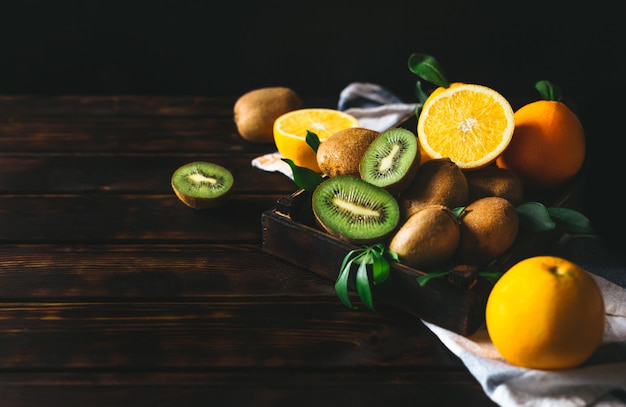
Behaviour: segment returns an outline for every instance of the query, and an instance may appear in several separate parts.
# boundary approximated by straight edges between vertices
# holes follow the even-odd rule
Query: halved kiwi
[[[171,185],[177,197],[186,205],[195,209],[202,209],[218,207],[226,202],[232,193],[234,184],[234,179],[232,173],[227,169],[219,165],[207,162],[195,161],[186,164],[178,168],[173,174],[171,178]]]
[[[414,178],[420,163],[420,152],[416,136],[409,130],[402,128],[394,128],[382,132],[369,146],[361,158],[359,170],[361,178],[371,184],[387,189],[391,194],[396,195],[408,187]]]
[[[342,175],[326,179],[318,185],[312,196],[312,209],[317,222],[320,226],[330,234],[342,240],[356,244],[362,244],[377,243],[386,240],[397,227],[400,217],[399,207],[395,198],[385,189],[371,184],[356,177]]]

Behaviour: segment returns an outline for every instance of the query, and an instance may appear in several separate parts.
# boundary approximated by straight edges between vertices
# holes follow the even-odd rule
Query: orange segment
[[[346,128],[359,127],[359,120],[351,115],[338,110],[325,108],[305,108],[291,111],[280,116],[274,121],[274,140],[279,153],[285,158],[291,159],[296,165],[309,168],[315,171],[320,172],[317,162],[316,153],[306,142],[307,131],[315,132],[321,143],[331,135]]]
[[[439,88],[433,92],[425,102],[419,117],[417,131],[421,149],[430,158],[449,158],[461,168],[466,170],[482,168],[493,162],[506,148],[511,140],[514,128],[514,113],[509,103],[501,94],[490,88],[481,85],[456,83],[448,88]]]

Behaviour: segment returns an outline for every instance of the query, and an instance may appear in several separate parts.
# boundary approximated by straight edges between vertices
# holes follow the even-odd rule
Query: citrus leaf
[[[308,130],[305,138],[307,145],[313,149],[313,151],[317,153],[318,147],[319,149],[320,142],[319,138],[316,133],[315,133]]]
[[[517,206],[516,209],[520,219],[520,227],[526,230],[534,232],[539,232],[552,230],[557,226],[550,216],[546,207],[542,204],[538,202],[526,202]]]
[[[303,189],[308,191],[312,191],[322,182],[323,178],[320,174],[308,168],[304,167],[297,166],[291,159],[285,158],[281,159],[290,165],[293,175],[293,179],[297,186]]]
[[[355,254],[359,253],[363,250],[361,249],[355,249],[348,252],[348,253],[344,258],[342,262],[341,269],[342,271],[345,267],[346,268],[348,262],[352,260]]]
[[[350,260],[344,262],[334,286],[336,294],[340,300],[345,306],[349,308],[356,309],[351,303],[349,296],[348,283],[349,274],[351,269],[352,261]]]
[[[417,281],[420,286],[424,286],[427,282],[433,279],[438,278],[445,276],[450,273],[447,271],[441,271],[437,272],[431,272],[425,275],[418,277],[417,276]]]
[[[562,101],[562,94],[560,88],[556,85],[546,80],[541,80],[535,83],[535,88],[538,92],[543,100],[556,101]]]
[[[422,103],[426,100],[428,96],[426,92],[423,90],[421,80],[417,80],[415,88],[415,92],[417,99],[420,103]],[[417,106],[416,109],[418,108]]]
[[[493,284],[494,283],[503,275],[503,272],[479,272],[478,274],[479,276],[484,278]]]
[[[387,279],[389,275],[390,267],[389,262],[384,258],[382,254],[376,253],[373,257],[372,269],[373,275],[374,284],[382,283]]]
[[[579,212],[568,208],[548,207],[547,210],[550,216],[563,224],[569,233],[579,233],[583,234],[592,233],[593,231],[591,224],[588,218]]]
[[[387,252],[386,250],[386,255],[392,260],[396,262],[400,262],[398,254],[396,252],[389,250]]]
[[[436,59],[429,55],[418,53],[414,53],[409,56],[408,65],[410,71],[425,80],[441,87],[448,88],[450,84]]]
[[[458,218],[464,210],[465,208],[465,206],[460,206],[462,207],[458,207],[454,208],[451,210],[454,215],[454,216]]]
[[[356,286],[359,297],[367,307],[368,309],[373,310],[373,303],[372,296],[367,273],[367,263],[363,262],[359,265],[357,272],[356,277]]]

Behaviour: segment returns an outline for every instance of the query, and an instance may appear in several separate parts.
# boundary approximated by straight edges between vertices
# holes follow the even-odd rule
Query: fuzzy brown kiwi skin
[[[173,188],[176,196],[186,205],[191,208],[199,210],[203,210],[221,207],[227,203],[230,199],[232,195],[233,189],[231,188],[228,192],[221,196],[217,198],[208,199],[204,198],[195,198],[190,196],[186,196],[181,193],[175,188]]]
[[[414,213],[402,224],[389,243],[389,249],[397,254],[401,263],[414,268],[427,271],[432,268],[446,265],[453,257],[458,247],[460,236],[459,220],[447,206],[436,204],[430,204],[422,207]]]
[[[233,117],[239,133],[245,140],[255,143],[273,143],[274,139],[273,126],[276,119],[283,114],[303,107],[304,103],[300,96],[291,88],[280,86],[254,89],[240,96],[236,101],[233,108]]]
[[[519,229],[519,217],[514,206],[509,200],[499,197],[486,197],[477,200],[467,205],[459,216],[460,224],[460,239],[456,257],[459,264],[465,264],[475,266],[484,266],[505,253],[515,242]]]
[[[464,172],[468,183],[469,191],[469,201],[472,202],[484,197],[491,196],[498,196],[509,200],[515,207],[524,201],[524,188],[523,181],[511,170],[493,165],[479,169]]]
[[[359,165],[361,158],[373,140],[379,136],[380,132],[374,130],[358,127],[341,130],[333,134],[320,144],[317,151],[317,163],[322,173],[330,177],[341,175],[359,176]]]
[[[469,189],[466,177],[462,170],[452,161],[448,158],[441,158],[439,159],[432,159],[421,163],[417,172],[411,183],[398,197],[401,212],[403,219],[408,219],[409,216],[416,212],[422,207],[431,204],[438,204],[443,205],[451,209],[469,204]]]

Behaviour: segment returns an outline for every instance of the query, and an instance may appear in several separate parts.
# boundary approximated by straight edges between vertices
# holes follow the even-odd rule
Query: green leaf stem
[[[433,271],[421,276],[417,277],[417,281],[420,286],[423,286],[432,279],[439,278],[449,275],[449,271],[445,270],[447,271]]]
[[[540,232],[552,230],[556,227],[556,223],[553,221],[544,205],[538,202],[526,202],[517,206],[516,209],[520,219],[520,227],[525,230],[536,232]]]
[[[435,58],[429,55],[420,53],[414,53],[409,56],[408,63],[408,69],[419,77],[438,86],[446,88],[450,86],[450,83],[446,77],[443,70]]]
[[[565,226],[568,232],[573,233],[582,234],[593,233],[593,228],[589,219],[580,212],[568,208],[558,207],[548,207],[547,210],[550,216]]]
[[[588,218],[580,212],[569,208],[559,207],[547,207],[539,202],[526,202],[517,206],[516,210],[520,218],[520,227],[527,231],[538,232],[550,231],[556,228],[557,223],[564,227],[566,232],[571,233],[585,234],[594,232],[592,226]]]
[[[317,134],[308,130],[305,138],[307,145],[313,149],[313,151],[317,153],[318,147],[319,149],[320,142],[319,138]]]
[[[390,252],[385,252],[385,246],[382,244],[376,244],[352,250],[344,257],[338,277],[335,283],[335,290],[338,297],[345,306],[355,309],[349,298],[348,280],[353,264],[358,264],[355,280],[356,288],[360,299],[370,310],[374,310],[371,284],[379,284],[383,282],[388,278],[390,271],[390,265],[386,255],[395,260],[397,259],[397,254]],[[369,281],[368,266],[371,266],[373,283]]]
[[[308,168],[304,167],[297,166],[291,159],[286,158],[282,158],[282,161],[286,162],[291,168],[293,175],[293,179],[297,186],[305,190],[309,191],[313,191],[323,180],[322,175]]]
[[[562,101],[562,94],[561,90],[557,85],[550,82],[546,80],[541,80],[535,83],[535,88],[539,93],[543,100],[556,101]]]

